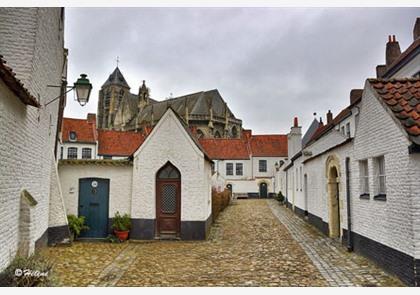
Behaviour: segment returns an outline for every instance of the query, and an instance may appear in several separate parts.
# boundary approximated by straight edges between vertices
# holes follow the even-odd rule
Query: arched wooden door
[[[181,202],[181,175],[178,169],[169,162],[159,170],[156,176],[156,236],[169,235],[179,236],[180,232]]]
[[[262,182],[261,184],[260,182],[259,189],[260,198],[267,198],[267,184],[265,182]]]

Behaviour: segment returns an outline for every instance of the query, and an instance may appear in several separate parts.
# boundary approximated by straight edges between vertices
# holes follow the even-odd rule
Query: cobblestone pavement
[[[320,233],[317,229],[310,225],[290,211],[273,199],[266,200],[273,213],[299,243],[326,280],[330,286],[404,286],[398,279],[393,276],[388,275],[383,271],[365,258],[354,253],[349,253],[338,241],[331,239]]]
[[[354,254],[348,254],[337,245],[330,243],[310,226],[287,210],[271,200],[238,200],[224,210],[211,229],[210,238],[206,241],[157,241],[129,242],[121,244],[76,242],[70,247],[53,247],[45,249],[42,253],[55,263],[54,271],[63,285],[68,286],[324,286],[347,285],[399,285],[398,281],[388,276],[362,258]],[[319,253],[317,247],[321,247],[325,253]],[[345,270],[353,275],[344,274]],[[330,264],[329,259],[335,261]]]

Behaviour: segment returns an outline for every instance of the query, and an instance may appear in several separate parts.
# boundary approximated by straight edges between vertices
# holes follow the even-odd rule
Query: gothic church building
[[[161,101],[157,101],[151,98],[149,89],[145,84],[145,80],[139,89],[138,94],[134,94],[130,92],[130,88],[119,68],[116,67],[99,91],[99,98],[97,115],[98,117],[98,129],[105,129],[123,131],[135,131],[142,132],[147,127],[154,127],[169,107],[172,108],[190,128],[195,130],[199,137],[206,138],[239,138],[242,132],[242,120],[236,118],[229,108],[217,89],[207,91],[203,91]]]

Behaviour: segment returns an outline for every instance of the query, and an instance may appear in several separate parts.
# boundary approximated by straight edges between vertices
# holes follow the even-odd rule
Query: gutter
[[[353,242],[351,232],[351,206],[350,185],[350,158],[346,156],[345,161],[345,165],[346,185],[346,191],[347,211],[347,248],[348,252],[352,252],[353,250]]]

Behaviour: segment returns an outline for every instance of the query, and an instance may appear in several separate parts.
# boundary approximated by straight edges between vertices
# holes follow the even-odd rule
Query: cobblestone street
[[[209,240],[200,242],[169,241],[132,242],[121,244],[76,242],[70,247],[52,247],[44,250],[43,255],[48,256],[55,264],[54,271],[63,285],[68,286],[401,286],[400,282],[382,271],[364,258],[353,253],[349,253],[336,242],[324,237],[309,225],[273,200],[242,200],[234,202],[222,213],[212,228]]]

